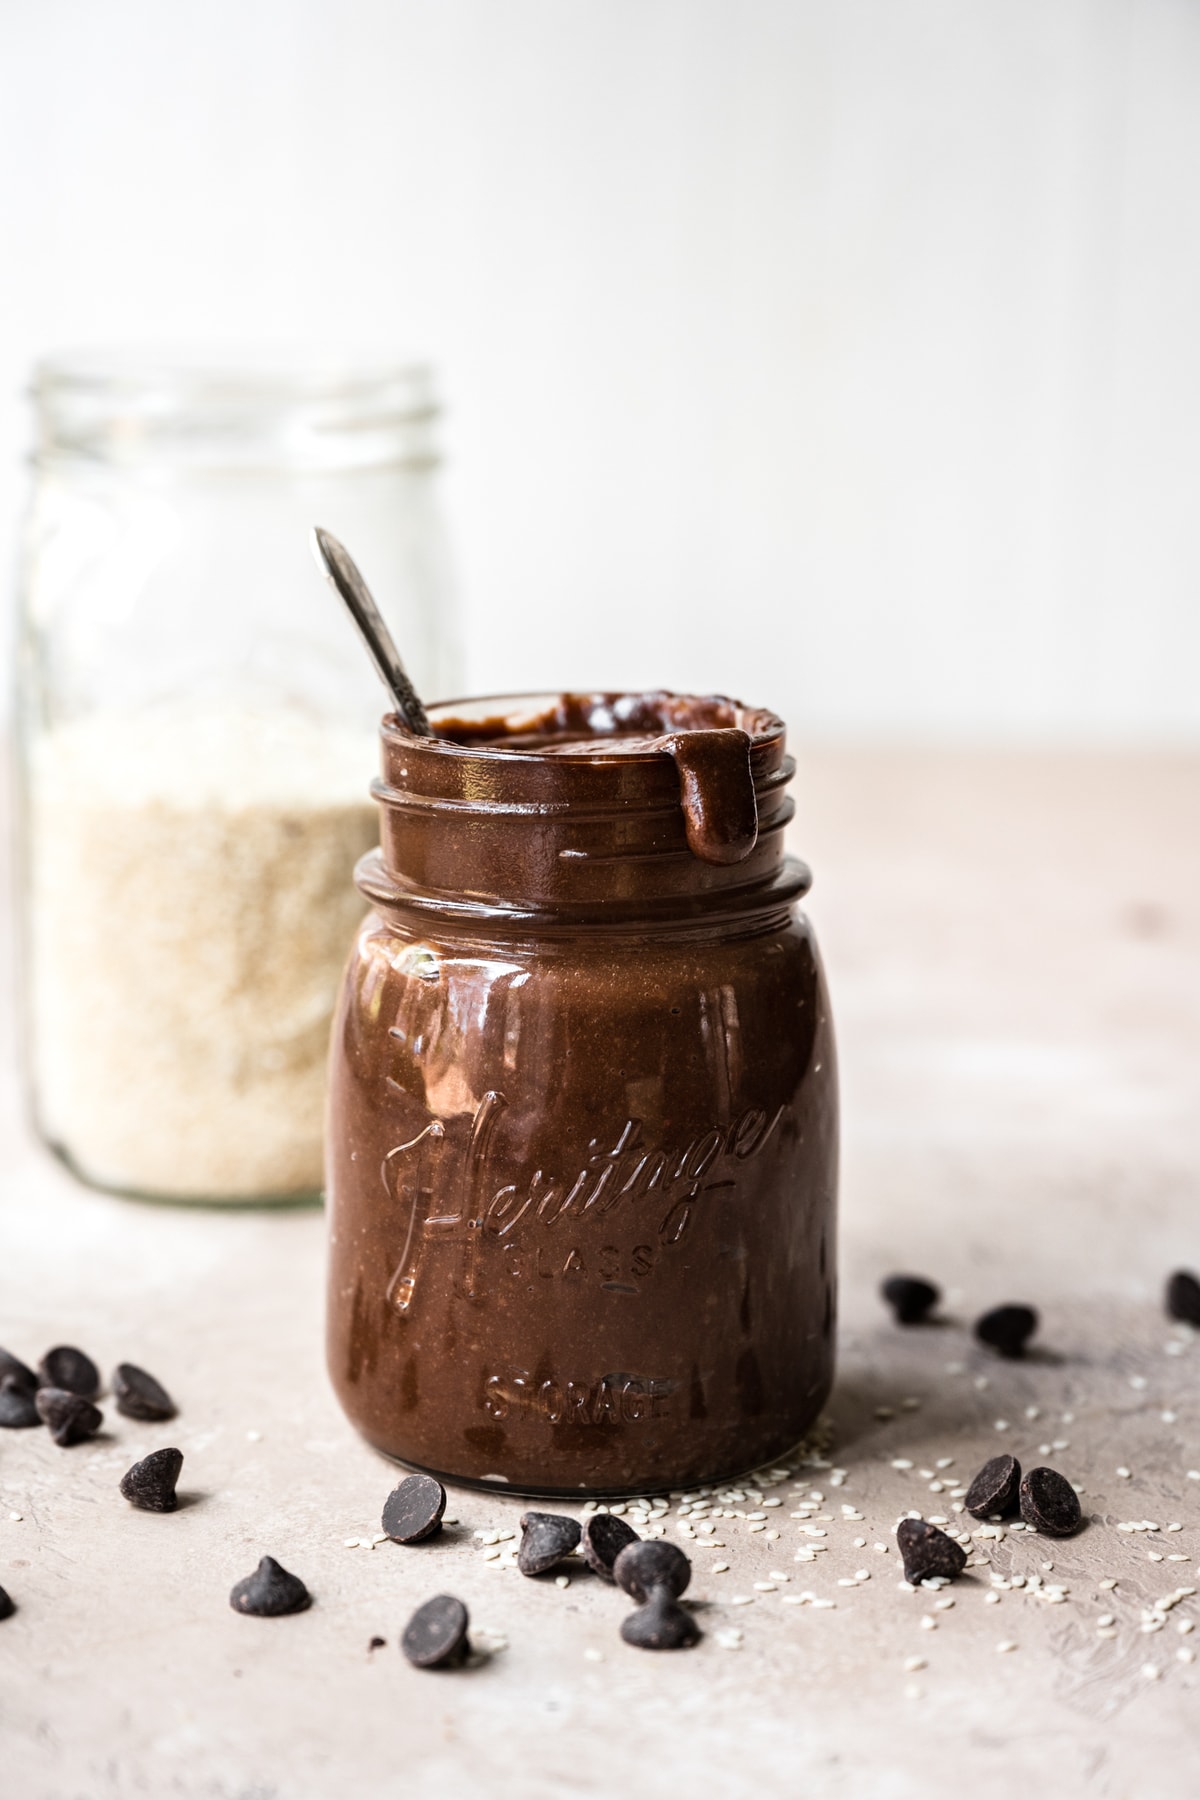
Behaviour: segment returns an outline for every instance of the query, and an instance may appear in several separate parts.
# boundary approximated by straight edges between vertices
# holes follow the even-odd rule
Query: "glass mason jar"
[[[333,1036],[327,1149],[330,1244],[327,1351],[334,1388],[352,1423],[387,1455],[445,1477],[551,1495],[639,1493],[718,1479],[780,1456],[810,1427],[830,1388],[833,1356],[837,1118],[834,1041],[813,928],[796,907],[810,874],[782,851],[792,765],[779,719],[722,700],[662,695],[490,698],[433,710],[434,739],[415,740],[384,720],[381,848],[359,864],[358,883],[372,905],[349,962]]]
[[[417,682],[428,692],[451,691],[455,667],[442,539],[432,492],[435,408],[428,371],[418,367],[340,369],[172,364],[94,357],[47,362],[36,373],[35,485],[26,536],[16,709],[20,740],[26,1060],[35,1120],[45,1141],[87,1182],[158,1199],[257,1202],[315,1196],[321,1187],[325,1056],[340,967],[362,911],[350,879],[355,860],[377,840],[377,814],[361,787],[373,743],[379,691],[354,631],[310,559],[309,530],[320,523],[344,538],[372,582]]]

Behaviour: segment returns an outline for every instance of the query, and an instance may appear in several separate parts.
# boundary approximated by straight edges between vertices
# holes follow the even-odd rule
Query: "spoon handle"
[[[402,723],[414,737],[434,737],[422,703],[408,675],[385,622],[355,562],[340,541],[329,532],[318,527],[313,529],[311,540],[314,555],[320,567],[344,602],[352,616],[380,675],[395,701],[397,713]]]

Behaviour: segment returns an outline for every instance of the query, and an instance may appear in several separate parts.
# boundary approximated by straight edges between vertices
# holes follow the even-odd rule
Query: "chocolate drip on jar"
[[[739,729],[683,731],[663,738],[660,745],[672,758],[678,771],[688,846],[694,856],[707,863],[722,865],[741,863],[751,854],[757,841],[758,819],[748,733]]]

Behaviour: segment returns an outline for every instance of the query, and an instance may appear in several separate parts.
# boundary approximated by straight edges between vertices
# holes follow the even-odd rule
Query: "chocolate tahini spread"
[[[725,1477],[783,1453],[815,1419],[832,1375],[837,1138],[834,1045],[823,975],[811,926],[796,906],[809,872],[782,852],[792,765],[778,718],[723,698],[646,693],[486,699],[433,710],[434,739],[412,739],[391,719],[383,724],[382,848],[359,864],[358,883],[372,904],[347,968],[333,1039],[328,1140],[330,1233],[329,1366],[342,1406],[365,1436],[388,1455],[446,1477],[546,1494],[642,1492]]]

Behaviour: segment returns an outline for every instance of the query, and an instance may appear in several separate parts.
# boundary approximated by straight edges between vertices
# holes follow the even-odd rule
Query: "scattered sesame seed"
[[[1136,1375],[1129,1378],[1129,1387],[1139,1390],[1144,1389],[1147,1385],[1147,1377]]]
[[[1189,1619],[1181,1619],[1176,1626],[1177,1632],[1183,1635],[1189,1634],[1193,1631],[1194,1627],[1193,1621]]]
[[[997,1653],[1007,1653],[1015,1651],[1018,1647],[1017,1642],[1010,1640],[1001,1640],[996,1645],[996,1649]]]
[[[1115,1625],[1115,1616],[1110,1613],[1107,1613],[1100,1616],[1097,1620],[1097,1626],[1101,1628],[1107,1628]]]
[[[604,1653],[598,1649],[590,1647],[584,1649],[583,1654],[584,1658],[592,1662],[602,1662],[604,1659]]]
[[[908,1471],[914,1466],[911,1459],[903,1458],[894,1458],[891,1463],[892,1468],[901,1471]]]
[[[776,1584],[769,1581],[757,1581],[752,1584],[755,1590],[761,1592],[772,1592],[776,1591]]]
[[[754,1595],[739,1595],[731,1597],[729,1604],[736,1606],[742,1606],[754,1603]]]
[[[1030,1405],[1025,1408],[1025,1417],[1031,1420],[1036,1420],[1040,1415],[1040,1409],[1035,1405]]]
[[[9,1516],[10,1521],[15,1522],[23,1522],[23,1514],[18,1511],[10,1511]]]
[[[906,1672],[915,1673],[927,1667],[927,1661],[924,1657],[914,1655],[906,1658],[904,1662],[903,1667]]]
[[[246,1432],[246,1439],[251,1442],[259,1442],[262,1438],[262,1432],[256,1429],[251,1429]]]
[[[743,1633],[734,1627],[717,1631],[714,1635],[714,1641],[722,1648],[736,1650],[742,1648],[743,1638]]]
[[[984,1603],[994,1605],[1000,1603],[1001,1595],[996,1592],[989,1592],[984,1595]]]
[[[908,1683],[904,1689],[904,1694],[905,1698],[913,1700],[918,1700],[922,1697],[923,1691],[919,1684],[915,1683]]]
[[[875,1542],[874,1547],[876,1552],[885,1554],[889,1552],[889,1547],[886,1543],[880,1542]]]
[[[937,1627],[937,1621],[930,1615],[923,1615],[920,1621],[920,1628],[927,1630],[935,1630]]]
[[[1177,1649],[1176,1656],[1179,1661],[1188,1664],[1194,1663],[1196,1656],[1196,1652],[1189,1647],[1185,1646]]]
[[[1131,1471],[1128,1467],[1122,1466],[1118,1466],[1115,1472],[1118,1477],[1122,1479],[1131,1479]]]
[[[1001,1419],[996,1421],[994,1425],[995,1430],[1000,1431],[1007,1431],[1009,1428],[1009,1421]]]
[[[1158,1665],[1147,1663],[1142,1665],[1141,1669],[1141,1673],[1144,1678],[1150,1680],[1156,1680],[1160,1678],[1161,1671]]]
[[[1099,1581],[1097,1585],[1100,1590],[1111,1590],[1116,1588],[1118,1584],[1117,1578],[1106,1578]]]
[[[948,1596],[939,1598],[933,1602],[935,1610],[948,1610],[954,1607],[955,1603],[953,1598]]]
[[[726,1562],[717,1562],[711,1566],[711,1573],[723,1573],[729,1571],[730,1565]]]
[[[560,1574],[555,1577],[555,1585],[561,1589],[565,1589],[569,1587],[570,1583],[570,1577],[565,1574]]]

